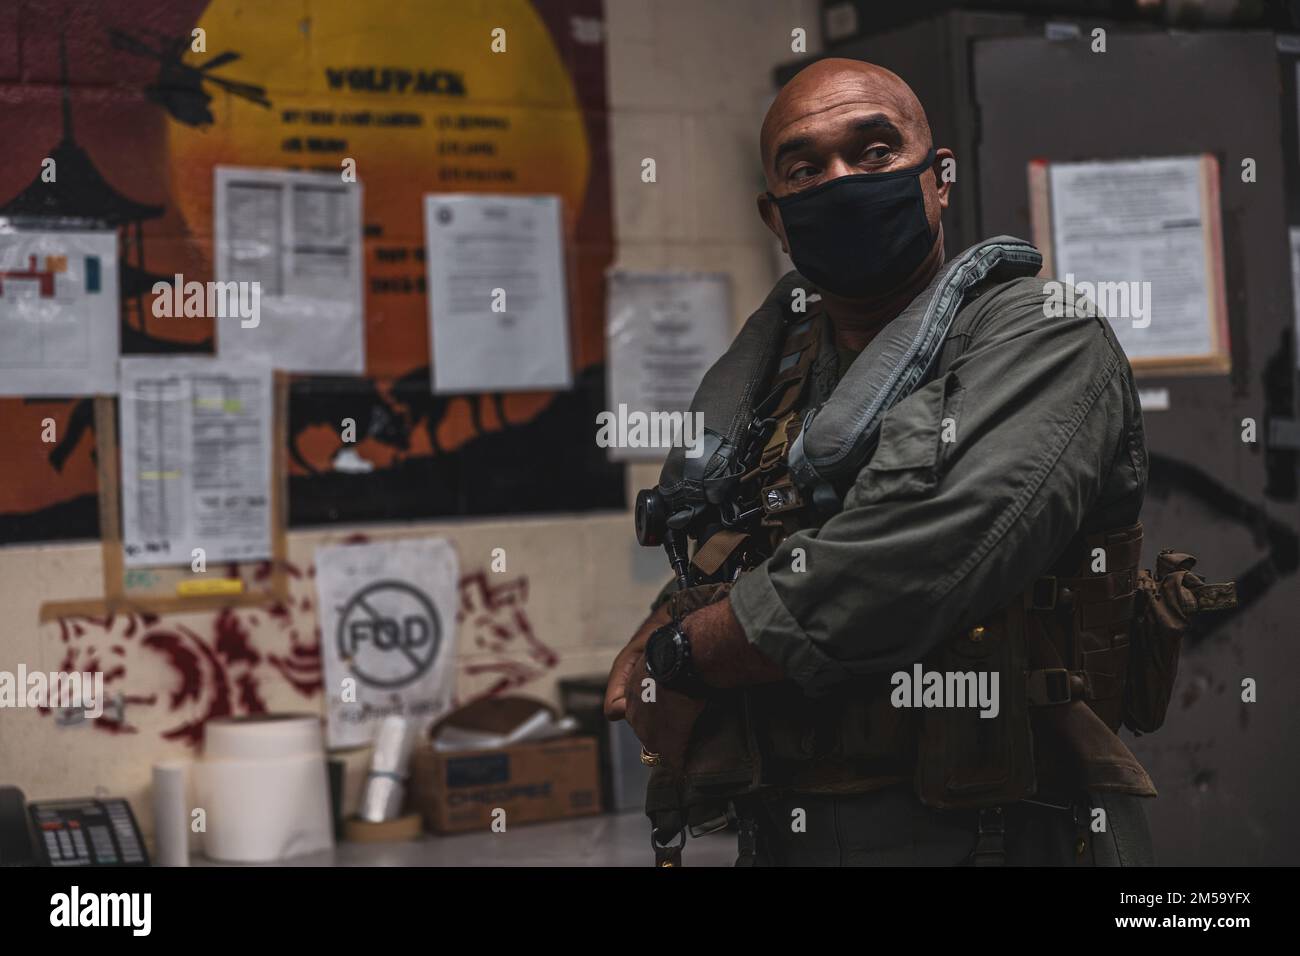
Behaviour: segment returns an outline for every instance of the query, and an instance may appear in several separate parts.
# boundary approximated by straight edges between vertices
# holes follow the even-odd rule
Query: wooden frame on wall
[[[1232,369],[1222,245],[1222,233],[1218,162],[1212,154],[1198,155],[1198,181],[1201,216],[1200,227],[1204,260],[1202,265],[1207,291],[1206,331],[1210,347],[1206,352],[1172,355],[1144,355],[1130,348],[1128,358],[1136,376],[1228,374]],[[1054,214],[1051,187],[1051,163],[1043,158],[1029,162],[1027,172],[1033,242],[1043,255],[1043,265],[1039,275],[1065,281],[1065,276],[1057,275],[1058,257],[1055,247]]]
[[[128,571],[125,566],[121,525],[120,464],[117,421],[117,401],[114,396],[102,395],[94,398],[103,579],[103,597],[46,602],[40,606],[40,623],[75,616],[107,617],[119,613],[173,614],[233,607],[259,606],[288,600],[287,537],[288,374],[276,370],[273,380],[271,512],[272,528],[272,551],[269,574],[262,575],[264,587],[256,573],[265,562],[224,563],[201,574],[184,567],[160,567]],[[222,573],[233,567],[237,574]]]

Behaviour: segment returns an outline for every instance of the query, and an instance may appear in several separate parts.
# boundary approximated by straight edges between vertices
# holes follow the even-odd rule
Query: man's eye
[[[873,162],[880,162],[888,159],[892,153],[891,147],[881,145],[869,148],[864,155],[865,158]]]
[[[790,172],[788,175],[789,180],[797,181],[809,178],[816,175],[816,170],[808,165],[803,167],[798,167]]]

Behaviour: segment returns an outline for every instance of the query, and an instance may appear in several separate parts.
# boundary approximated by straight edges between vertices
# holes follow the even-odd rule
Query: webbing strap
[[[1075,538],[1074,545],[1083,544],[1080,550],[1065,549],[1067,554],[1074,554],[1085,568],[1091,566],[1093,548],[1104,547],[1108,565],[1122,565],[1106,573],[1059,577],[1048,576],[1036,579],[1024,593],[1023,604],[1026,611],[1026,647],[1032,667],[1026,671],[1027,700],[1032,707],[1052,707],[1078,699],[1106,699],[1122,691],[1122,682],[1114,675],[1091,671],[1062,656],[1072,650],[1075,625],[1082,631],[1116,631],[1136,616],[1136,564],[1140,557],[1143,527],[1138,524]]]
[[[651,844],[655,854],[655,866],[660,867],[681,867],[682,850],[686,839],[686,817],[680,785],[676,777],[667,768],[657,767],[652,769],[646,792],[646,814],[651,824]]]
[[[813,365],[820,351],[820,344],[823,332],[822,325],[825,319],[823,314],[819,313],[810,320],[807,329],[790,337],[783,346],[780,368],[796,356],[795,361],[784,368],[773,380],[773,388],[784,387],[785,391],[769,417],[780,419],[790,413],[802,394]]]
[[[1099,602],[1130,595],[1136,590],[1137,572],[1136,567],[1128,567],[1101,575],[1079,578],[1057,578],[1058,590],[1069,590],[1074,594],[1075,600],[1085,603]]]
[[[1104,551],[1108,566],[1121,568],[1136,567],[1140,562],[1143,537],[1141,522],[1132,525],[1086,536],[1085,543],[1090,555],[1093,549],[1100,548]]]
[[[778,468],[784,469],[786,453],[793,436],[790,430],[792,426],[797,426],[797,412],[791,411],[778,421],[760,456],[757,472],[767,474]]]
[[[762,522],[765,526],[780,529],[782,536],[790,534],[800,526],[798,512],[805,508],[806,502],[789,474],[788,451],[800,433],[802,422],[800,413],[795,407],[806,386],[818,357],[827,331],[824,326],[827,319],[824,313],[817,313],[806,330],[796,327],[782,348],[788,358],[802,347],[797,364],[793,367],[789,385],[772,415],[777,421],[760,456],[759,463],[746,478],[760,478],[760,499],[765,515]]]
[[[1132,620],[1135,615],[1135,595],[1131,593],[1120,597],[1083,604],[1080,609],[1080,628],[1090,631],[1114,628],[1123,623]]]
[[[743,545],[748,537],[745,533],[728,529],[716,531],[697,551],[690,562],[706,577],[711,577],[721,568],[737,549]]]
[[[818,327],[817,316],[813,316],[810,320],[791,327],[791,333],[784,342],[782,352],[783,357],[797,353],[810,344],[818,344],[820,331]]]

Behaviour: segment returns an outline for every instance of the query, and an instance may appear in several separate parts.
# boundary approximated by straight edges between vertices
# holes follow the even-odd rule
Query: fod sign
[[[347,601],[340,614],[336,637],[340,656],[363,683],[379,688],[398,688],[410,683],[425,673],[436,659],[442,636],[442,627],[433,603],[423,592],[404,582],[386,580],[374,583],[360,590]]]

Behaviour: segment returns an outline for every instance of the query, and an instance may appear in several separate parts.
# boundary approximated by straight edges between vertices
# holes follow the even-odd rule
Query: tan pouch
[[[1163,551],[1158,556],[1155,576],[1145,569],[1138,574],[1139,603],[1131,635],[1123,713],[1124,724],[1135,732],[1146,733],[1159,729],[1163,724],[1176,679],[1182,640],[1194,615],[1201,611],[1226,609],[1236,606],[1235,583],[1208,584],[1191,570],[1197,564],[1194,557],[1183,552]]]
[[[1054,754],[1059,765],[1067,772],[1070,785],[1079,790],[1101,790],[1150,797],[1156,796],[1156,790],[1148,774],[1126,745],[1103,721],[1093,709],[1080,700],[1072,700],[1065,704],[1034,709],[1034,725],[1038,732],[1036,739],[1048,752]]]

